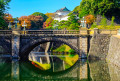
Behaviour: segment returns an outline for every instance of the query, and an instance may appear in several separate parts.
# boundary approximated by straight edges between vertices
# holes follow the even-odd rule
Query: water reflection
[[[107,68],[109,67],[106,61],[102,60],[104,61],[94,61],[90,62],[90,67],[91,77],[93,81],[110,81],[109,69]]]
[[[113,64],[108,62],[108,64],[109,68],[108,66],[110,77],[110,81],[120,81],[120,67],[118,67],[114,65]]]
[[[12,68],[11,62],[7,62],[9,58],[1,57],[0,58],[0,81],[7,80],[11,79],[11,66]]]
[[[41,69],[42,68],[34,67],[36,66],[31,63],[33,62],[20,62],[17,60],[13,60],[11,61],[5,60],[9,58],[6,58],[0,57],[0,81],[33,81],[50,81],[54,80],[65,81],[119,81],[120,79],[120,69],[112,64],[105,61],[90,61],[82,60],[78,59],[73,65],[68,68],[65,67],[67,67],[66,64],[69,64],[64,60],[62,60],[58,57],[67,58],[71,58],[67,56],[52,56],[52,55],[48,57],[50,61],[47,61],[47,57],[43,56],[43,57],[39,56],[39,58],[41,57],[42,62],[41,63],[42,64],[50,64],[50,68],[49,68],[45,70]],[[40,63],[40,61],[40,60],[38,61],[38,54],[37,57],[33,58],[31,58]],[[54,70],[53,68],[54,66]],[[52,62],[54,63],[51,63]]]
[[[11,75],[13,80],[19,80],[19,60],[17,59],[13,59],[12,62],[12,66],[11,70],[12,68],[11,72],[12,70]]]
[[[61,54],[53,53],[49,53],[45,52],[47,53],[41,52],[31,52],[29,56],[29,59],[34,66],[42,70],[52,70],[53,72],[57,72],[65,70],[69,68],[74,65],[77,61],[79,57],[78,56],[77,54]]]

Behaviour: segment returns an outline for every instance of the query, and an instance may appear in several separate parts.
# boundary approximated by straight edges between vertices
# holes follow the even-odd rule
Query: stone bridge
[[[45,31],[47,30],[44,30],[40,31],[25,31],[23,35],[22,33],[20,36],[20,57],[24,58],[23,59],[28,57],[28,55],[32,49],[33,49],[37,46],[43,43],[48,42],[60,42],[65,44],[69,46],[77,52],[75,53],[78,53],[81,57],[81,54],[87,54],[88,50],[88,38],[87,31],[84,31],[85,34],[82,35],[78,32],[80,31],[70,30],[72,31],[68,30],[70,31],[64,30],[66,31],[62,30],[53,30]]]
[[[25,30],[27,31],[8,30],[0,31],[0,43],[1,47],[5,48],[5,52],[6,51],[13,54],[11,55],[14,57],[20,57],[20,59],[28,59],[28,55],[32,49],[33,49],[37,46],[43,43],[48,42],[60,42],[66,44],[76,51],[76,53],[78,53],[81,58],[81,56],[82,54],[87,55],[88,51],[89,51],[90,43],[90,39],[94,34],[98,33],[98,29],[93,30],[89,30],[83,29],[85,30]],[[117,31],[115,30],[100,30],[99,33],[102,34],[116,34]],[[13,49],[12,50],[12,51],[9,50]]]

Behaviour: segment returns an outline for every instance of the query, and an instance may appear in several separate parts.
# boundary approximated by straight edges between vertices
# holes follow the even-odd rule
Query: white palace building
[[[68,14],[72,11],[68,10],[65,6],[64,8],[60,8],[62,9],[56,11],[55,14],[54,20],[62,21],[63,20],[68,20],[68,16],[69,18]]]

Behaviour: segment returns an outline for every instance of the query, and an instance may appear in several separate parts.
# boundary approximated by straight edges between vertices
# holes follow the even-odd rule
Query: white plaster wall
[[[62,21],[61,20],[60,18],[54,18],[54,20]]]
[[[68,20],[68,17],[70,16],[66,16],[66,17],[61,18],[61,20]]]
[[[63,20],[68,20],[68,17],[70,16],[66,16],[62,18],[54,18],[54,20],[62,21]]]
[[[68,12],[59,12],[56,14],[61,15],[66,15],[70,13]]]

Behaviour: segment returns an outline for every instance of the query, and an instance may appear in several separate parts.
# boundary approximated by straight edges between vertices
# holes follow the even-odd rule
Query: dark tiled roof
[[[69,11],[71,10],[69,10],[65,7],[63,8],[62,8],[56,11],[57,12]]]

